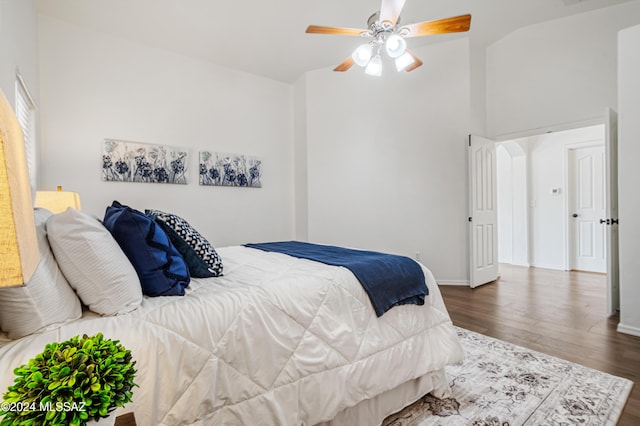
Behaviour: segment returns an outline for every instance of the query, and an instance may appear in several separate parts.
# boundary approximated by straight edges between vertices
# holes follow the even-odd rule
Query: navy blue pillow
[[[141,282],[143,293],[150,296],[163,296],[184,295],[185,289],[189,284],[190,280],[188,269],[181,255],[175,248],[164,231],[143,213],[114,201],[111,206],[107,207],[103,223],[113,236],[129,259],[137,273]]]

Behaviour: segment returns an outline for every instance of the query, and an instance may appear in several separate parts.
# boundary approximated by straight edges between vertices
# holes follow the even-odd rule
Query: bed
[[[132,402],[114,412],[107,420],[133,411],[138,425],[377,425],[386,417],[430,392],[439,397],[447,396],[449,390],[443,367],[462,360],[463,353],[434,278],[428,269],[421,265],[429,291],[423,305],[396,306],[378,317],[365,291],[351,271],[345,268],[243,246],[215,248],[225,268],[222,276],[210,278],[192,278],[182,296],[140,297],[135,306],[108,315],[92,312],[103,300],[100,296],[86,302],[87,291],[70,284],[85,306],[69,318],[49,324],[24,337],[9,339],[7,333],[0,333],[0,392],[6,391],[13,378],[12,370],[43,350],[46,343],[68,339],[76,335],[102,333],[107,338],[117,339],[133,353],[138,369]],[[113,289],[118,279],[102,278],[103,273],[119,273],[124,269],[103,258],[90,275],[95,285]],[[108,240],[107,233],[89,238],[85,223],[83,232],[63,231],[84,243],[95,238],[94,245]],[[44,226],[52,216],[36,214],[40,239],[47,233]],[[94,227],[102,225],[85,214],[82,219]],[[72,242],[65,242],[64,253],[73,252]],[[9,297],[4,289],[0,289],[0,299]],[[0,300],[0,309],[13,306]],[[57,255],[59,266],[68,261]],[[49,234],[52,249],[58,245]],[[114,293],[125,294],[125,288]]]

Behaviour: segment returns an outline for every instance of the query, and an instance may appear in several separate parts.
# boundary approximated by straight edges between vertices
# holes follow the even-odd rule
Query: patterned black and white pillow
[[[223,267],[222,260],[213,247],[207,240],[184,219],[176,215],[156,210],[148,210],[144,213],[156,222],[168,235],[174,245],[184,258],[192,277],[217,277],[223,275]]]

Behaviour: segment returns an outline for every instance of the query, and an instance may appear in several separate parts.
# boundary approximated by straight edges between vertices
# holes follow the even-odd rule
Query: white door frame
[[[620,307],[619,272],[619,238],[618,220],[619,216],[618,211],[618,115],[616,111],[608,107],[606,111],[605,130],[605,156],[606,202],[607,228],[606,239],[607,261],[607,315],[611,317]]]
[[[571,264],[571,228],[570,215],[571,217],[569,194],[570,194],[569,187],[571,180],[569,173],[570,169],[569,165],[570,159],[569,151],[584,148],[603,146],[604,148],[604,134],[602,139],[598,139],[574,143],[565,145],[563,154],[564,168],[564,187],[565,189],[563,197],[564,222],[563,220],[564,232],[564,257],[563,266],[564,270],[571,270],[572,265]]]

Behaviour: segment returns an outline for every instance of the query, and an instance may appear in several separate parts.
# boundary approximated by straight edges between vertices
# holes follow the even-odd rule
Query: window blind
[[[37,166],[36,161],[36,134],[35,130],[36,116],[36,106],[21,76],[17,72],[16,85],[16,115],[23,131],[26,155],[32,192],[36,189]]]

